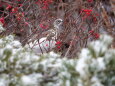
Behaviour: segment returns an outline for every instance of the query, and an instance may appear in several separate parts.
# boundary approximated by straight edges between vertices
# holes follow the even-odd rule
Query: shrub
[[[109,48],[110,43],[112,42],[112,38],[109,36],[105,35],[101,35],[99,40],[91,42],[88,46],[88,48],[86,48],[82,49],[81,54],[80,54],[78,59],[74,59],[60,58],[60,55],[56,54],[52,52],[38,56],[32,51],[30,50],[28,46],[22,47],[20,42],[19,42],[15,40],[14,39],[12,35],[10,35],[6,37],[0,39],[0,86],[114,86],[115,84],[115,58],[115,49],[113,49]]]

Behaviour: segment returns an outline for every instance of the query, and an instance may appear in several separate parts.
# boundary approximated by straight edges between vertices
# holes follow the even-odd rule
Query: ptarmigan
[[[45,37],[43,37],[38,40],[34,40],[34,42],[30,42],[29,45],[32,50],[37,54],[45,53],[49,51],[51,51],[51,49],[55,48],[55,44],[56,42],[57,36],[61,33],[62,29],[63,20],[61,19],[56,19],[53,24],[54,24],[54,28],[49,30],[46,32],[44,32],[49,34]],[[30,40],[32,40],[31,38]]]

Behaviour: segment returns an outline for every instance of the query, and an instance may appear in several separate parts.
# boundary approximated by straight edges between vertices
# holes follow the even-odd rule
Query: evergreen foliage
[[[80,54],[78,59],[74,59],[60,58],[60,55],[56,54],[53,52],[51,52],[47,54],[44,53],[43,55],[39,56],[38,56],[31,50],[30,50],[28,46],[22,47],[20,42],[16,40],[13,39],[15,38],[11,35],[8,36],[0,39],[0,86],[115,86],[115,49],[113,49],[109,48],[112,41],[112,38],[109,36],[105,35],[101,35],[99,40],[94,41],[89,44],[87,48],[82,49],[81,54]]]

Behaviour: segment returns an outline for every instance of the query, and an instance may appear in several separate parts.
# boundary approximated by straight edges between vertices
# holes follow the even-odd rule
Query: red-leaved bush
[[[115,22],[115,15],[112,9],[113,5],[111,0],[103,1],[105,0],[97,0],[99,1],[93,0],[1,0],[0,3],[0,22],[3,24],[6,31],[0,33],[0,37],[1,36],[12,34],[16,34],[14,35],[20,38],[19,42],[20,41],[24,47],[25,44],[28,44],[30,39],[37,40],[43,37],[47,37],[48,40],[52,40],[52,37],[56,37],[54,36],[57,35],[57,38],[55,39],[56,43],[56,48],[52,49],[56,52],[61,52],[62,56],[73,57],[79,52],[81,48],[86,47],[88,42],[98,39],[101,33],[107,33],[115,37],[115,30],[114,26]],[[52,31],[56,32],[56,28],[54,26],[54,21],[57,19],[61,19],[63,20],[63,24],[58,28],[60,33],[56,34],[50,32]],[[45,47],[49,47],[47,43]],[[58,21],[57,24],[59,23]]]

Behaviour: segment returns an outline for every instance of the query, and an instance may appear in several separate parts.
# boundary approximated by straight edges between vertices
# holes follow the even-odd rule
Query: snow
[[[72,86],[70,84],[70,80],[67,80],[66,82],[66,86]]]
[[[100,41],[104,43],[104,45],[108,45],[107,46],[111,43],[112,43],[113,38],[111,36],[105,35],[101,35],[100,37]],[[101,41],[102,40],[104,41]]]
[[[1,80],[0,78],[0,86],[6,86],[5,82],[6,84],[6,81],[5,80]]]
[[[9,44],[7,44],[5,48],[5,49],[12,50],[14,48]]]
[[[39,86],[39,84],[38,83],[42,81],[43,76],[41,74],[37,73],[38,74],[34,73],[29,75],[24,75],[21,77],[21,81],[23,84],[23,86]]]
[[[6,36],[5,39],[6,41],[11,42],[14,40],[14,36],[12,35],[8,35],[10,36]]]
[[[0,74],[0,86],[10,86],[8,85],[9,83],[8,76],[7,76],[4,74]]]
[[[114,75],[108,76],[110,75],[104,76],[106,75],[105,71],[108,70],[106,66],[110,66],[110,67],[112,66],[107,64],[112,60],[113,59],[114,59],[115,54],[115,50],[108,49],[107,44],[102,41],[95,41],[95,43],[93,42],[90,47],[93,49],[94,49],[94,53],[99,53],[94,58],[92,54],[90,48],[86,48],[82,49],[81,53],[79,57],[80,58],[74,59],[60,58],[60,55],[58,55],[53,52],[43,54],[40,58],[40,56],[38,56],[30,50],[28,48],[28,46],[27,46],[23,48],[19,42],[15,40],[13,40],[13,36],[12,36],[1,39],[0,38],[1,41],[0,42],[2,46],[0,46],[0,67],[1,65],[0,71],[1,73],[0,78],[0,86],[8,86],[10,81],[11,82],[14,83],[19,83],[15,86],[42,86],[40,85],[41,83],[44,84],[46,86],[71,86],[74,82],[76,85],[77,86],[85,86],[84,84],[88,83],[88,85],[93,86],[104,86],[101,81],[106,81],[104,80],[108,77],[110,77],[110,79],[109,86],[113,86],[112,83],[115,79]],[[3,53],[5,50],[10,51],[12,54],[8,60],[2,61],[3,58],[6,58],[7,53],[5,54]],[[47,78],[52,80],[52,82],[44,83],[43,80]],[[5,70],[7,69],[9,73],[2,76],[4,73],[1,72]],[[40,40],[39,41],[39,42],[43,42],[43,44],[46,43],[42,41],[49,41],[44,38]],[[11,69],[15,69],[12,71],[20,75],[18,76],[17,76],[14,74],[13,74]],[[10,74],[12,74],[14,78],[13,78],[9,80]],[[101,53],[103,50],[104,55],[99,55],[100,51]],[[71,78],[74,78],[74,80],[71,80]],[[100,79],[98,78],[103,77]],[[105,39],[104,39],[104,40],[108,41]],[[10,66],[8,65],[9,63],[10,65]],[[54,77],[49,77],[52,76]]]
[[[71,74],[67,71],[63,71],[65,72],[62,72],[59,74],[65,77],[67,78],[65,79],[71,79]]]
[[[100,54],[106,53],[105,52],[107,49],[107,45],[106,47],[104,43],[99,41],[94,41],[96,42],[91,42],[90,44],[90,48],[91,46],[94,52],[95,52],[97,58]]]
[[[91,58],[91,54],[89,50],[85,48],[83,49],[82,50],[79,58],[89,59],[88,58],[90,59]]]
[[[14,48],[18,48],[21,47],[21,43],[20,42],[15,40],[15,42],[14,40],[11,44]]]
[[[2,41],[4,40],[0,39],[0,45],[4,42]]]
[[[35,86],[36,85],[37,86],[36,81],[34,81],[32,77],[24,75],[24,77],[23,75],[21,79],[22,81],[22,82],[25,86],[30,85],[34,85]]]
[[[93,76],[91,80],[92,84],[91,86],[103,86],[105,85],[101,84],[100,80],[95,76]]]
[[[98,70],[101,71],[106,69],[106,64],[105,66],[104,58],[101,57],[97,58],[97,60]]]
[[[5,30],[0,23],[0,32],[4,31]]]
[[[79,58],[80,58],[77,63],[76,70],[78,73],[79,71],[80,76],[84,78],[87,78],[89,74],[88,65],[89,67],[88,62],[89,61],[91,60],[90,53],[88,49],[83,49],[81,53]]]

